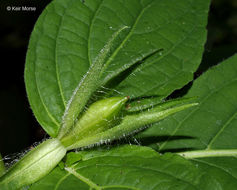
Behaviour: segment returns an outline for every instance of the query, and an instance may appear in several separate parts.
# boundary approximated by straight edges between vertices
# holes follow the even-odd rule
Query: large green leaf
[[[141,136],[146,139],[146,142],[156,141],[156,143],[151,145],[151,146],[160,151],[176,151],[184,149],[203,149],[202,155],[206,158],[199,158],[191,157],[192,162],[198,165],[202,169],[206,171],[216,182],[210,186],[210,189],[236,189],[237,177],[237,116],[237,54],[209,70],[196,80],[186,96],[199,96],[200,107],[192,108],[188,111],[176,114],[157,124],[140,135]],[[220,154],[213,157],[205,157],[208,152],[214,150],[221,150],[219,149],[229,151],[231,154],[227,157],[222,157],[225,155]]]
[[[212,68],[197,79],[188,92],[186,96],[198,96],[197,102],[199,102],[199,106],[190,109],[190,110],[178,113],[158,123],[144,132],[142,135],[149,143],[149,138],[156,137],[156,150],[163,151],[169,149],[232,149],[237,148],[237,95],[237,54],[227,60]]]
[[[84,2],[77,0],[54,0],[43,12],[37,22],[32,33],[26,58],[25,79],[27,92],[31,107],[38,121],[50,136],[56,136],[60,127],[65,108],[76,87],[88,69],[94,62],[96,58],[113,34],[121,28],[126,26],[128,29],[122,32],[111,48],[111,55],[105,60],[106,69],[103,75],[103,85],[110,88],[118,86],[115,91],[125,95],[129,95],[133,97],[158,94],[166,96],[176,89],[181,87],[192,79],[192,74],[196,69],[200,62],[206,35],[205,27],[206,23],[209,1],[205,0],[198,1],[192,0],[180,0],[178,3],[174,0],[163,1],[153,0],[131,0],[127,1],[119,0],[88,0]],[[126,77],[133,69],[135,73],[126,78]],[[123,71],[134,65],[129,71],[123,72]],[[122,73],[122,77],[118,74]],[[122,79],[126,79],[121,83]]]
[[[50,190],[54,189],[61,190],[68,189],[72,190],[81,189],[85,190],[88,189],[95,189],[99,190],[106,189],[114,189],[155,190],[166,190],[170,189],[175,190],[211,190],[207,185],[209,183],[203,183],[205,172],[201,170],[194,164],[177,155],[171,154],[160,155],[151,149],[143,147],[126,145],[128,146],[117,147],[110,150],[102,150],[82,152],[78,152],[81,156],[81,160],[75,164],[64,169],[57,168],[47,176],[35,184],[29,189],[34,190]],[[208,182],[212,183],[215,182],[211,180]]]

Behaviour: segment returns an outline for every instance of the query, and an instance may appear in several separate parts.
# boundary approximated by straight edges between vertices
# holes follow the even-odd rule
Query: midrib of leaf
[[[209,162],[203,161],[205,160],[195,159],[190,159],[195,162],[199,162],[207,165],[212,167],[217,168],[227,173],[231,176],[237,180],[237,177],[232,174],[227,170],[226,169],[219,166],[211,163]]]
[[[54,50],[55,58],[55,65],[57,81],[58,87],[59,87],[60,95],[62,99],[64,107],[65,107],[65,103],[64,96],[63,96],[60,82],[58,72],[57,62],[56,53],[56,49],[57,45],[56,45],[58,37],[58,34],[61,27],[62,22],[62,18],[65,14],[67,6],[68,8],[71,5],[72,1],[70,1],[69,5],[68,3],[66,8],[65,6],[64,9],[63,15],[60,15],[60,18],[59,29],[56,35],[55,44],[55,52]],[[49,111],[43,100],[43,99],[38,86],[37,77],[36,77],[35,77],[36,83],[36,87],[41,101],[44,108],[45,108],[46,112],[51,120],[52,120],[56,125],[57,126],[61,125],[59,123]],[[36,46],[37,48],[39,40],[37,41]],[[34,70],[35,74],[35,76],[36,76],[36,70]]]
[[[56,187],[55,185],[54,190],[57,190],[59,186],[62,182],[63,181],[70,175],[72,174],[69,173],[65,175],[61,178],[60,178],[56,184]]]
[[[143,65],[143,69],[144,69],[149,66],[153,64],[157,63],[162,59],[167,56],[179,45],[183,42],[189,37],[190,37],[190,34],[199,26],[197,25],[198,24],[194,25],[192,29],[188,32],[187,33],[182,39],[172,46],[172,48],[171,48],[164,54],[163,54],[158,58],[149,63]],[[166,82],[165,80],[162,84],[155,86],[150,89],[148,89],[150,90],[145,92],[148,93],[156,88],[161,86],[167,83]],[[160,72],[162,73],[166,75],[167,75],[167,77],[171,79],[171,80],[177,76],[181,73],[181,71],[176,73],[172,78],[171,78],[165,73],[161,71]],[[188,11],[184,11],[184,13],[176,19],[180,19],[179,18],[184,16]],[[173,44],[171,41],[164,36],[162,34],[162,37],[169,41]],[[167,22],[166,25],[170,23],[172,22]],[[173,56],[177,57],[174,55],[173,55]],[[160,29],[159,27],[158,29]],[[186,61],[188,61],[187,59]]]
[[[195,108],[184,117],[184,118],[178,125],[175,129],[173,133],[170,136],[159,148],[159,150],[163,150],[162,149],[168,142],[173,135],[175,135],[178,130],[187,119],[197,111],[199,110],[198,106],[195,110]],[[222,89],[223,88],[227,87],[229,85],[237,80],[237,79],[233,79],[235,80],[232,80],[224,84],[222,84],[224,85],[220,87],[210,93],[203,99],[201,100],[203,101],[199,102],[199,107],[206,101],[215,93]],[[205,146],[209,146],[207,144],[203,143]]]
[[[206,149],[208,150],[211,149],[212,144],[214,143],[216,139],[224,130],[230,123],[237,115],[237,109],[232,115],[225,123],[221,129],[221,130],[218,131],[218,132],[212,139],[209,143]]]
[[[158,58],[151,62],[147,64],[144,64],[143,68],[145,69],[147,67],[158,62],[162,59],[167,56],[179,45],[193,32],[196,26],[197,25],[195,25],[190,32],[186,33],[188,34],[176,44],[174,44],[172,48],[164,54],[162,55]],[[152,91],[157,88],[162,86],[162,85],[166,84],[166,82],[165,80],[162,84],[156,85],[155,86],[151,88],[147,91],[144,93],[150,93],[148,92]],[[165,73],[161,71],[160,72],[162,73],[172,80],[174,78],[180,74],[181,73],[183,72],[181,71],[177,72],[175,75],[170,78],[170,76],[169,76]],[[165,38],[164,35],[163,37]]]
[[[67,11],[66,11],[69,6],[70,8],[70,4],[71,5],[73,1],[68,1],[71,3],[66,5],[68,6],[66,7],[64,7],[64,11],[62,15],[60,15],[60,20],[58,28],[56,35],[55,44],[55,52],[54,50],[55,64],[56,73],[58,88],[59,86],[60,96],[61,96],[64,107],[65,110],[66,104],[65,98],[62,91],[61,81],[60,83],[60,81],[58,68],[57,53],[57,46],[58,36],[61,30],[62,23],[64,18],[64,14],[65,15]]]
[[[131,29],[128,33],[126,37],[124,39],[116,49],[111,56],[105,63],[103,69],[103,70],[107,70],[106,69],[111,62],[118,53],[120,50],[124,45],[130,37],[132,34],[132,33],[134,30],[138,22],[144,13],[146,9],[150,7],[153,2],[150,3],[141,9],[141,11],[134,22],[134,23],[131,28]]]
[[[56,35],[55,52],[55,60],[56,72],[58,87],[59,85],[60,95],[61,95],[64,107],[65,109],[66,107],[66,102],[65,98],[63,94],[62,86],[61,84],[59,75],[58,70],[57,53],[57,46],[58,34],[59,34],[61,30],[61,26],[63,22],[64,18],[65,13],[66,15],[67,9],[72,3],[72,1],[70,1],[71,3],[66,7],[65,8],[63,13],[60,18],[59,28]],[[102,0],[100,4],[99,4],[97,8],[93,13],[92,17],[92,21],[91,21],[89,30],[88,35],[88,46],[87,50],[88,54],[88,60],[90,65],[92,65],[92,64],[89,54],[90,44],[89,46],[90,42],[89,44],[90,41],[91,27],[93,24],[95,17],[96,14],[100,8],[102,4],[103,0]],[[87,8],[89,9],[88,5]]]
[[[59,126],[60,125],[56,119],[54,117],[49,111],[43,100],[42,96],[39,89],[37,77],[36,77],[35,78],[35,82],[38,94],[40,98],[40,102],[41,101],[44,108],[49,117],[53,122],[53,124],[54,122],[56,126]],[[34,75],[36,76],[36,70],[35,68],[34,71]],[[37,47],[38,43],[38,41],[36,44]]]
[[[65,175],[64,175],[57,183],[54,189],[55,190],[57,190],[59,186],[68,176],[72,175],[74,176],[88,185],[89,185],[90,189],[94,189],[93,188],[97,190],[100,190],[108,188],[125,188],[135,190],[140,190],[134,187],[122,185],[117,185],[103,186],[99,186],[93,182],[89,179],[83,176],[77,172],[72,168],[63,168],[69,173]]]
[[[86,46],[88,46],[87,50],[88,60],[90,65],[92,65],[93,64],[91,60],[90,53],[90,40],[91,36],[90,38],[91,34],[92,26],[95,20],[97,14],[100,9],[102,4],[103,4],[104,0],[102,0],[98,6],[92,17],[92,19],[89,30],[88,37],[88,43],[87,41],[88,45]]]
[[[120,45],[114,52],[113,54],[108,60],[105,64],[107,66],[103,67],[106,69],[107,67],[113,59],[117,54],[118,52],[123,46],[129,38],[131,35],[136,25],[140,18],[143,14],[145,11],[145,9],[149,8],[149,7],[152,3],[152,2],[149,4],[144,8],[142,10],[140,14],[136,20],[130,31],[124,40]],[[168,50],[165,54],[163,54],[158,58],[151,62],[146,64],[144,64],[143,68],[145,68],[155,63],[156,63],[166,56],[168,55],[179,45],[186,39],[189,37],[190,37],[190,35],[198,25],[196,25],[198,24],[194,25],[192,29],[178,42],[172,46],[172,48]],[[178,19],[182,17],[187,13],[188,13],[188,10],[187,10],[183,12],[184,13],[175,19]],[[169,41],[173,44],[169,39],[164,36],[160,34],[162,37]],[[115,72],[114,73],[114,74],[110,76],[110,78],[119,73]],[[166,25],[172,22],[169,19],[169,21],[164,24]],[[148,91],[146,92],[152,91],[150,90],[154,89],[158,87],[156,86],[154,87]],[[155,30],[157,30],[163,27],[160,27]],[[173,78],[179,74],[176,74],[176,75],[171,78]],[[166,82],[162,83],[165,84]],[[167,73],[162,73],[165,74]],[[119,72],[121,72],[120,70]]]
[[[64,6],[64,11],[62,15],[58,15],[60,16],[59,30],[57,32],[55,42],[55,52],[54,50],[55,58],[55,66],[56,72],[57,82],[62,100],[64,107],[66,107],[66,103],[65,98],[63,94],[62,86],[61,86],[59,74],[58,69],[58,64],[56,52],[58,35],[61,29],[61,26],[63,21],[63,17],[66,13],[67,8],[71,6],[72,2],[73,1],[69,1],[69,2],[65,8]],[[45,108],[46,112],[51,120],[58,126],[60,126],[60,124],[49,111],[43,100],[43,99],[38,86],[37,78],[35,77],[36,81],[36,85],[39,96],[43,106]],[[36,48],[38,43],[37,41]],[[35,75],[36,76],[36,72]]]
[[[79,174],[79,172],[77,172],[72,168],[66,167],[65,170],[76,177],[77,178],[87,184],[91,187],[97,190],[102,190],[102,188],[93,182],[89,179]]]
[[[60,185],[69,175],[73,175],[74,176],[86,184],[90,187],[90,189],[102,190],[108,188],[126,188],[134,190],[142,190],[142,189],[135,187],[124,185],[112,185],[106,186],[108,185],[100,186],[95,183],[88,178],[79,173],[79,170],[83,168],[85,169],[88,168],[92,167],[92,168],[96,165],[92,164],[89,164],[91,165],[87,165],[79,167],[76,168],[76,165],[75,165],[71,167],[67,167],[63,168],[69,173],[66,174],[59,180],[54,189],[57,190]],[[149,168],[140,166],[130,165],[122,165],[127,168],[137,169],[143,171],[147,170],[150,171],[164,175],[177,181],[181,181],[186,184],[198,190],[198,188],[193,184],[183,179],[160,170],[159,171],[159,168],[152,169],[154,168]],[[116,155],[108,156],[102,156],[104,155],[101,156],[88,158],[83,161],[85,161],[92,160],[100,158],[106,158],[110,157],[111,159],[115,158],[119,158],[121,157]],[[118,168],[121,167],[120,165],[116,164],[97,164],[97,166],[109,166]],[[129,156],[125,156],[124,159],[129,158],[131,157]],[[143,159],[144,158],[139,156],[135,158],[139,158]],[[154,159],[151,157],[149,157],[149,159]]]

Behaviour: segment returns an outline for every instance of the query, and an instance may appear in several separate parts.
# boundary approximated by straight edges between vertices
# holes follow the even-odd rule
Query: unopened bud
[[[123,107],[128,99],[128,97],[112,97],[110,98],[104,99],[96,102],[91,105],[78,121],[73,129],[61,139],[61,140],[65,147],[68,147],[76,142],[81,139],[104,131],[112,127],[118,118],[120,112]]]
[[[44,176],[50,172],[61,160],[65,155],[66,154],[66,150],[59,140],[57,139],[49,139],[44,142],[24,156],[23,159],[18,162],[14,165],[12,167],[7,173],[0,178],[0,189],[3,190],[14,190],[26,185],[29,185],[37,181]]]

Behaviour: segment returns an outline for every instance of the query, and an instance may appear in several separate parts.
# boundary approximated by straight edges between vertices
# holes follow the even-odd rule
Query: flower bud
[[[14,190],[19,188],[23,186],[31,184],[37,181],[44,176],[50,172],[61,160],[65,155],[66,154],[66,150],[59,140],[57,139],[49,139],[44,142],[24,156],[21,160],[11,167],[9,171],[4,175],[0,178],[0,189],[5,190]]]
[[[118,121],[118,117],[121,110],[125,104],[128,99],[128,97],[112,97],[110,98],[104,99],[96,102],[91,105],[88,109],[82,116],[75,125],[73,129],[61,139],[61,141],[65,147],[69,147],[72,144],[76,143],[77,141],[89,136],[102,132],[108,129],[114,125],[115,125],[116,121]]]

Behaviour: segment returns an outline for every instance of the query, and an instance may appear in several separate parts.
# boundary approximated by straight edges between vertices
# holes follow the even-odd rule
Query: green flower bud
[[[125,103],[128,99],[128,97],[113,97],[105,99],[96,102],[92,104],[86,112],[82,116],[75,125],[71,131],[62,138],[61,139],[62,144],[66,147],[68,147],[71,145],[84,138],[104,131],[110,128],[115,125],[116,121],[118,121],[118,117],[121,110],[124,107]]]
[[[171,101],[164,103],[162,103],[162,105],[157,106],[153,109],[138,113],[131,114],[125,115],[119,124],[105,131],[86,137],[83,138],[77,141],[69,147],[66,149],[70,149],[86,147],[90,147],[104,143],[127,136],[140,131],[146,128],[151,124],[158,122],[163,119],[173,114],[191,107],[196,106],[199,104],[197,103],[184,103],[188,101],[186,99],[181,99],[177,100]]]
[[[19,188],[23,186],[31,184],[37,181],[44,176],[50,172],[61,160],[65,155],[66,154],[66,150],[59,140],[57,139],[49,139],[44,142],[24,156],[22,160],[21,160],[11,167],[9,171],[4,175],[0,178],[0,189],[3,190],[14,190]]]

